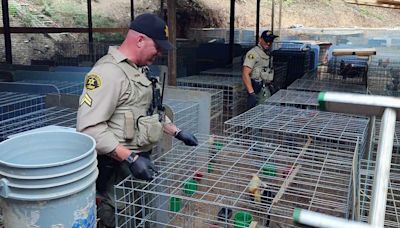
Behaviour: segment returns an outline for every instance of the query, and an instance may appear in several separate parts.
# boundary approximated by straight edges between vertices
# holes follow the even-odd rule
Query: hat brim
[[[262,39],[266,42],[273,42],[275,38],[280,37],[276,35],[271,35],[268,37]]]
[[[173,49],[173,45],[167,40],[154,40],[157,44],[162,50],[169,50]]]

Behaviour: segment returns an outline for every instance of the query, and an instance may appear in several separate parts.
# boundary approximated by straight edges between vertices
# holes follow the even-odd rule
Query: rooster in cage
[[[343,60],[340,61],[339,75],[341,75],[345,81],[346,78],[355,78],[357,77],[362,78],[366,77],[367,69],[367,65],[363,63],[347,63]]]

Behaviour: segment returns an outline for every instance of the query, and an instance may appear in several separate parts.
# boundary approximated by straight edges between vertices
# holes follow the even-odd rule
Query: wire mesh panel
[[[241,66],[238,66],[234,68],[215,68],[203,71],[200,72],[200,75],[215,76],[235,77],[241,77],[242,75],[242,71]]]
[[[343,114],[300,109],[289,107],[285,107],[269,105],[259,105],[254,108],[240,115],[229,120],[224,123],[224,130],[226,134],[234,137],[256,139],[264,141],[269,140],[282,141],[290,141],[294,143],[304,143],[310,136],[314,140],[326,144],[327,148],[331,147],[335,148],[343,146],[355,149],[357,146],[359,156],[362,157],[366,147],[367,139],[367,130],[369,120],[363,117],[352,116]]]
[[[55,107],[44,109],[32,112],[19,116],[12,118],[6,120],[0,121],[0,141],[5,140],[8,136],[30,130],[51,125],[56,125],[66,127],[70,127],[75,128],[76,124],[76,110],[67,108]]]
[[[241,78],[215,76],[197,75],[177,79],[177,86],[193,87],[210,88],[216,89],[223,90],[223,119],[224,121],[233,117],[243,112],[245,109],[246,94],[243,85]]]
[[[194,134],[199,132],[199,104],[197,103],[191,102],[172,99],[165,99],[164,104],[165,104],[171,108],[174,116],[174,123],[178,128],[182,129],[187,130]],[[178,140],[173,141],[176,143],[177,141]]]
[[[222,119],[223,115],[223,90],[207,88],[195,87],[191,87],[179,86],[179,89],[190,90],[200,91],[209,93],[211,96],[211,100],[210,121],[210,131],[211,133],[220,135],[223,131],[223,123]]]
[[[83,82],[73,82],[67,81],[49,80],[22,80],[17,82],[20,82],[25,83],[44,84],[54,85],[55,87],[59,89],[60,93],[64,94],[81,95],[83,90],[83,86],[84,86]]]
[[[400,162],[400,154],[393,154],[391,167],[390,172],[386,206],[384,226],[387,227],[400,227]],[[371,207],[371,203],[373,180],[376,172],[374,172],[376,164],[375,160],[373,161],[363,160],[361,163],[360,177],[361,185],[361,196],[360,209],[361,221],[368,222],[368,218]]]
[[[40,110],[45,108],[44,95],[36,95],[20,93],[8,92],[0,92],[0,121],[7,119],[16,117],[21,115]]]
[[[392,55],[393,56],[373,56],[369,67],[368,74],[368,89],[372,94],[394,96],[400,96],[400,55],[396,56]]]
[[[117,227],[248,227],[252,221],[257,222],[259,227],[297,226],[292,221],[293,208],[302,208],[345,218],[349,212],[348,201],[350,189],[352,159],[354,151],[350,150],[328,149],[312,145],[303,145],[298,147],[216,136],[216,137],[201,135],[199,139],[199,147],[191,148],[182,145],[177,146],[155,161],[156,165],[160,172],[151,182],[144,182],[128,177],[115,187],[116,204],[120,206],[116,213]]]
[[[292,83],[287,89],[291,90],[310,91],[318,92],[323,91],[349,92],[366,94],[367,90],[365,86],[354,84],[346,84],[338,82],[330,81],[324,81],[305,79],[298,79]]]
[[[288,106],[300,108],[305,109],[314,109],[314,110],[318,109],[318,93],[316,92],[299,91],[293,90],[283,90],[281,89],[276,93],[266,100],[266,104],[271,104],[275,105]]]

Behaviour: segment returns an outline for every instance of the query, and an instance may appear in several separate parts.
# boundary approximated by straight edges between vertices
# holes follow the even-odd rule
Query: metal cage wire
[[[246,94],[243,85],[241,78],[227,77],[215,76],[197,75],[177,79],[177,85],[180,86],[190,87],[211,88],[216,89],[223,90],[223,119],[224,121],[243,112],[245,109]]]
[[[318,103],[318,93],[316,92],[301,91],[291,90],[287,90],[281,89],[266,100],[265,104],[276,105],[295,107],[305,109],[311,109],[315,110],[318,109],[319,104]]]
[[[178,145],[155,161],[159,173],[155,179],[150,182],[135,180],[129,177],[115,186],[115,199],[119,209],[116,211],[117,227],[220,227],[245,226],[250,224],[240,220],[240,216],[245,215],[258,223],[259,227],[267,227],[276,224],[284,224],[291,227],[296,225],[292,223],[292,217],[293,209],[298,207],[346,218],[348,211],[348,196],[350,189],[351,168],[354,150],[350,149],[327,148],[311,144],[304,144],[297,147],[286,144],[279,144],[217,136],[198,135],[200,145],[195,148]],[[255,198],[256,193],[252,192],[254,174],[261,179],[259,187],[261,198]]]
[[[37,95],[21,93],[11,92],[0,92],[0,121],[15,117],[32,112],[40,110],[45,108],[44,95]]]
[[[311,91],[315,92],[326,91],[348,92],[359,93],[366,94],[367,90],[365,86],[361,85],[353,84],[346,84],[338,82],[332,81],[324,81],[305,79],[298,79],[292,83],[287,89],[290,90]]]

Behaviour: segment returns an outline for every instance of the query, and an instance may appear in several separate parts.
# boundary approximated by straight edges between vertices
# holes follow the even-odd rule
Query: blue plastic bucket
[[[4,227],[95,227],[96,216],[95,195],[95,183],[98,173],[94,139],[84,134],[70,131],[47,131],[45,132],[35,132],[14,137],[0,143],[0,205],[3,209]]]

